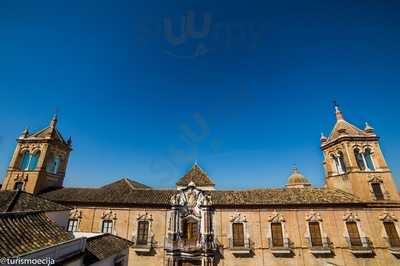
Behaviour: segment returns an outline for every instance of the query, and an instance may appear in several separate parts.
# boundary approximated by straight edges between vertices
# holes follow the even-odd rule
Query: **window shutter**
[[[372,183],[371,185],[376,199],[379,200],[384,200],[384,196],[382,191],[380,183]]]
[[[244,230],[243,223],[233,223],[233,246],[237,247],[241,247],[244,246]]]
[[[347,222],[346,225],[350,239],[350,242],[352,246],[358,247],[362,247],[362,244],[358,229],[356,222]]]
[[[319,223],[317,222],[310,222],[309,224],[309,228],[311,241],[311,245],[314,247],[321,247],[323,246],[321,233]]]
[[[388,239],[391,246],[392,247],[400,247],[400,239],[394,223],[392,222],[384,222],[384,226],[388,237],[390,239]]]
[[[143,245],[147,244],[148,236],[149,223],[146,221],[139,221],[138,224],[137,245],[138,244]]]
[[[271,225],[272,243],[274,247],[283,247],[284,245],[283,237],[282,224],[280,223],[272,223]]]

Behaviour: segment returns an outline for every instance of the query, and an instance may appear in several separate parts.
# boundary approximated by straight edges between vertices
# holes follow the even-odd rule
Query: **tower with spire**
[[[398,200],[399,196],[397,190],[392,174],[385,160],[379,144],[379,139],[374,130],[367,122],[364,129],[360,129],[346,120],[338,105],[335,105],[336,122],[329,136],[321,135],[321,148],[324,158],[323,162],[327,187],[340,189],[349,192],[366,201],[375,201]]]
[[[2,190],[23,190],[27,192],[35,194],[54,188],[62,187],[67,165],[72,143],[71,139],[66,142],[57,128],[58,116],[54,115],[50,122],[48,127],[31,134],[28,129],[25,129],[17,140],[17,144],[2,185]]]

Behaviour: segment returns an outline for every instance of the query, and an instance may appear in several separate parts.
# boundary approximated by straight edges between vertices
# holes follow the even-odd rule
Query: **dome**
[[[311,185],[307,179],[307,178],[302,175],[297,168],[294,168],[293,171],[292,175],[289,176],[288,181],[287,187],[290,188],[299,188],[309,186]]]

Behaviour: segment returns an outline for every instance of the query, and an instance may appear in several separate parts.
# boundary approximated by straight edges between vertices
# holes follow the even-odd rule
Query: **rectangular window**
[[[379,200],[384,200],[384,196],[382,191],[380,183],[372,183],[371,185],[376,199]]]
[[[198,222],[194,221],[184,221],[183,226],[183,238],[189,241],[197,241],[198,239],[198,230],[199,232],[198,226]]]
[[[309,228],[311,241],[311,245],[314,247],[321,247],[323,246],[321,232],[319,222],[310,222],[309,224]]]
[[[271,225],[271,229],[272,243],[274,247],[283,247],[284,245],[283,237],[282,224],[280,223],[272,223]]]
[[[146,245],[148,240],[148,239],[149,221],[139,221],[138,223],[138,227],[136,244],[141,245]]]
[[[233,246],[236,247],[243,247],[244,245],[244,228],[243,223],[234,223],[232,224],[233,232]]]
[[[399,248],[400,246],[400,239],[394,223],[392,222],[384,222],[384,226],[388,237],[389,242],[391,247],[394,247]]]
[[[103,220],[102,225],[102,233],[113,233],[113,221],[111,220]]]
[[[78,224],[78,220],[76,219],[70,219],[68,220],[67,231],[72,232],[76,232],[77,230]]]
[[[357,224],[356,222],[347,222],[346,225],[348,232],[350,240],[351,246],[358,247],[362,247],[362,242],[359,233],[358,229]]]

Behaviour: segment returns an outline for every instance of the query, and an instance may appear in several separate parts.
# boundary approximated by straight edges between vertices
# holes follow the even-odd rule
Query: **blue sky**
[[[320,132],[330,133],[335,121],[332,103],[335,99],[340,104],[346,118],[361,127],[367,120],[382,138],[382,148],[395,177],[400,175],[399,102],[400,66],[400,22],[398,1],[279,1],[256,1],[251,5],[236,1],[148,1],[0,1],[0,122],[0,172],[3,177],[15,145],[15,139],[26,126],[32,131],[47,126],[55,109],[59,114],[59,128],[65,137],[72,136],[74,150],[71,154],[65,186],[98,186],[124,176],[158,187],[172,187],[196,159],[221,188],[283,187],[295,163],[316,187],[323,185],[322,155],[319,149]]]

